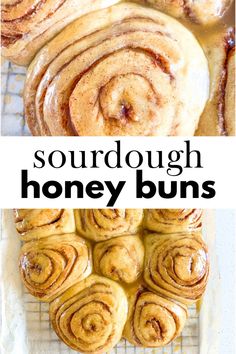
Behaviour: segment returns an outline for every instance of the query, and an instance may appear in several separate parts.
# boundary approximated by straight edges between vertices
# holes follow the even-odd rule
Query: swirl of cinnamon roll
[[[163,11],[170,15],[175,17],[189,20],[197,24],[207,25],[211,25],[218,21],[225,13],[229,8],[233,1],[234,0],[193,0],[195,1],[189,0],[139,0],[153,6],[159,10]]]
[[[1,37],[2,53],[5,57],[19,65],[28,65],[40,48],[48,42],[67,25],[79,17],[91,11],[94,11],[116,3],[118,0],[69,0],[1,0]]]
[[[129,298],[129,310],[128,317],[123,334],[126,339],[131,343],[137,346],[146,347],[163,347],[175,339],[181,332],[185,324],[188,315],[186,306],[178,304],[168,299],[162,297],[140,286]]]
[[[126,295],[121,287],[116,283],[108,279],[93,275],[83,281],[74,285],[50,304],[50,316],[53,327],[57,334],[68,346],[77,351],[84,353],[92,353],[101,354],[110,350],[118,343],[121,338],[127,315],[128,308]]]
[[[209,81],[208,64],[202,49],[192,33],[171,17],[152,9],[129,3],[122,3],[106,9],[89,14],[71,24],[42,49],[31,64],[28,71],[24,95],[25,113],[30,130],[34,135],[73,136],[112,136],[123,135],[138,136],[175,135],[180,136],[193,135],[208,97]]]
[[[14,209],[14,213],[16,229],[20,235],[22,240],[27,241],[38,239],[52,235],[57,235],[65,233],[71,233],[75,231],[74,213],[72,209]]]
[[[183,303],[190,304],[200,299],[204,293],[207,283],[209,271],[209,263],[207,247],[199,233],[187,234],[147,235],[145,242],[146,249],[144,273],[144,278],[149,287],[161,294],[170,298],[175,299]]]
[[[145,211],[145,215],[144,222],[145,226],[148,230],[163,233],[172,233],[192,231],[197,231],[201,230],[202,226],[202,215],[203,211],[200,209],[150,209]]]
[[[235,29],[229,27],[226,31],[212,35],[204,48],[207,55],[208,55],[211,78],[210,96],[209,100],[201,117],[198,129],[195,135],[206,136],[236,136],[235,109]]]
[[[144,247],[142,242],[138,236],[129,235],[120,237],[96,244],[93,252],[94,268],[95,272],[104,276],[120,282],[129,283],[135,282],[139,277],[143,270],[144,252]]]
[[[115,237],[123,235],[133,234],[138,232],[142,226],[143,214],[143,209],[79,209],[75,211],[76,226],[80,235],[90,239],[97,242],[106,240]]]
[[[90,246],[81,238],[74,234],[66,234],[59,237],[57,236],[53,236],[36,241],[32,241],[25,244],[21,250],[19,267],[21,276],[25,286],[32,295],[43,301],[50,301],[76,282],[81,280],[91,274],[91,255]]]

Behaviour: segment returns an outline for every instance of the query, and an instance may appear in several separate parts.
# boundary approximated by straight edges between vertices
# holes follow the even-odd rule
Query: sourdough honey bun
[[[156,10],[129,3],[123,3],[89,14],[71,24],[41,50],[31,64],[28,71],[24,95],[25,115],[32,134],[36,135],[71,136],[115,136],[120,135],[143,136],[193,135],[208,97],[209,85],[209,77],[207,60],[198,42],[190,31],[174,19]]]
[[[141,286],[129,295],[129,310],[128,319],[125,326],[124,333],[124,337],[131,343],[137,346],[146,347],[162,347],[168,344],[176,338],[181,332],[185,324],[187,317],[187,307],[176,303],[170,300],[160,296],[142,286]]]
[[[85,278],[91,273],[91,254],[90,245],[78,236],[74,234],[61,235],[59,241],[57,236],[53,236],[48,238],[44,238],[38,241],[32,241],[25,244],[22,248],[20,258],[20,273],[25,286],[31,294],[43,301],[50,301],[68,288],[76,282]]]
[[[71,233],[75,231],[75,227],[74,214],[72,209],[15,209],[14,213],[16,228],[22,240],[27,241],[36,240],[47,236],[67,233]]]
[[[162,233],[171,233],[193,231],[197,231],[201,230],[202,226],[202,216],[203,212],[202,209],[150,209],[146,211],[144,224],[146,229],[157,232]]]
[[[128,307],[126,295],[121,287],[117,283],[102,277],[93,275],[81,282],[76,284],[51,303],[50,308],[50,316],[52,324],[58,336],[68,345],[73,349],[83,353],[92,353],[101,354],[106,352],[113,348],[119,341],[122,335],[122,331],[126,320]]]
[[[67,25],[79,17],[91,11],[97,10],[113,4],[117,2],[116,0],[43,0],[1,0],[1,43],[3,56],[15,63],[19,65],[28,65],[40,48],[48,42]]]
[[[139,236],[128,235],[126,236],[116,237],[116,238],[103,242],[101,242],[95,245],[93,254],[94,264],[94,269],[97,273],[107,277],[114,280],[129,284],[135,282],[140,276],[143,270],[144,254],[144,249],[143,244]]]
[[[143,209],[79,209],[75,211],[76,226],[78,233],[83,236],[96,242],[103,241],[115,237],[122,235],[133,234],[137,233],[141,229],[142,225],[143,217]]]
[[[205,136],[236,136],[235,117],[235,39],[235,28],[227,28],[229,29],[211,35],[207,45],[204,48],[209,60],[209,64],[211,77],[210,96],[200,120],[199,126],[196,135]]]
[[[209,259],[207,247],[199,233],[187,233],[185,234],[178,234],[162,235],[158,234],[150,235],[146,235],[145,246],[146,249],[144,279],[150,288],[165,296],[179,301],[186,304],[190,304],[195,302],[201,298],[206,288],[209,272]]]

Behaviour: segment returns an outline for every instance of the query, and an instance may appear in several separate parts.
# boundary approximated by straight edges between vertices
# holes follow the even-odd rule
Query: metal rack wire
[[[23,112],[23,98],[22,100],[24,83],[26,73],[26,69],[15,65],[6,60],[2,59],[1,64],[1,117],[1,136],[26,136],[30,135],[26,124],[24,119]]]

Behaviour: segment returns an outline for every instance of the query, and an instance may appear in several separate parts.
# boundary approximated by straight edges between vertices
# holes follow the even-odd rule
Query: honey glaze
[[[225,29],[235,25],[235,1],[233,1],[233,2],[229,8],[224,14],[222,17],[219,17],[219,21],[217,21],[213,24],[207,25],[197,24],[196,22],[192,21],[189,19],[177,18],[176,20],[182,23],[185,27],[189,29],[203,46],[207,45],[209,40],[209,36],[210,38],[212,34],[220,33]],[[143,3],[144,6],[154,9],[153,5],[149,4],[144,0]],[[131,2],[136,2],[134,3],[140,4],[140,0],[134,0]],[[127,2],[124,0],[120,1],[123,2]]]
[[[186,27],[191,31],[198,40],[203,48],[208,46],[209,40],[212,36],[213,35],[222,33],[223,31],[230,27],[235,26],[235,15],[234,11],[235,5],[235,1],[231,6],[222,18],[221,18],[213,25],[206,26],[202,25],[198,25],[189,21],[185,20],[180,21]]]
[[[196,310],[198,314],[200,313],[202,306],[203,302],[203,298],[202,298],[198,300],[196,304]]]

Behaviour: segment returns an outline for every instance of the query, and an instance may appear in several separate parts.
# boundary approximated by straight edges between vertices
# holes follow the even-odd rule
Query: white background
[[[118,208],[193,208],[234,208],[236,197],[236,177],[235,154],[236,142],[235,138],[213,138],[207,137],[197,138],[191,138],[191,148],[201,151],[203,169],[186,169],[180,177],[169,177],[164,169],[153,169],[143,168],[144,178],[154,181],[166,180],[167,185],[169,180],[193,180],[201,184],[206,180],[215,180],[216,197],[212,199],[194,198],[182,199],[178,197],[171,199],[163,199],[157,196],[151,199],[136,199],[135,171],[129,168],[115,169],[109,169],[103,163],[99,169],[72,169],[69,164],[59,170],[48,167],[41,169],[33,169],[34,158],[33,153],[37,150],[45,150],[47,154],[55,150],[62,150],[66,153],[70,150],[86,150],[89,154],[90,150],[102,150],[109,151],[116,146],[114,141],[118,139],[122,140],[122,157],[130,150],[137,149],[145,154],[145,150],[162,150],[164,154],[172,150],[179,150],[185,148],[184,138],[161,138],[127,137],[123,138],[99,137],[62,137],[46,138],[26,137],[22,138],[2,137],[0,141],[0,157],[2,173],[0,175],[0,208],[7,208],[17,207],[24,208],[104,208],[110,198],[110,192],[106,189],[102,198],[98,199],[91,199],[85,195],[83,199],[79,199],[75,196],[70,199],[66,199],[62,196],[54,200],[43,197],[36,200],[32,198],[21,199],[21,169],[29,169],[29,179],[36,180],[42,184],[49,180],[54,179],[63,184],[65,180],[80,180],[85,185],[94,179],[103,182],[110,179],[116,186],[119,180],[126,180],[126,184],[115,205]]]
[[[231,210],[216,210],[216,253],[218,260],[220,274],[221,290],[221,302],[219,305],[221,309],[221,319],[220,342],[220,354],[236,354],[236,340],[235,336],[236,332],[236,308],[235,304],[236,292],[236,228],[235,211]]]

